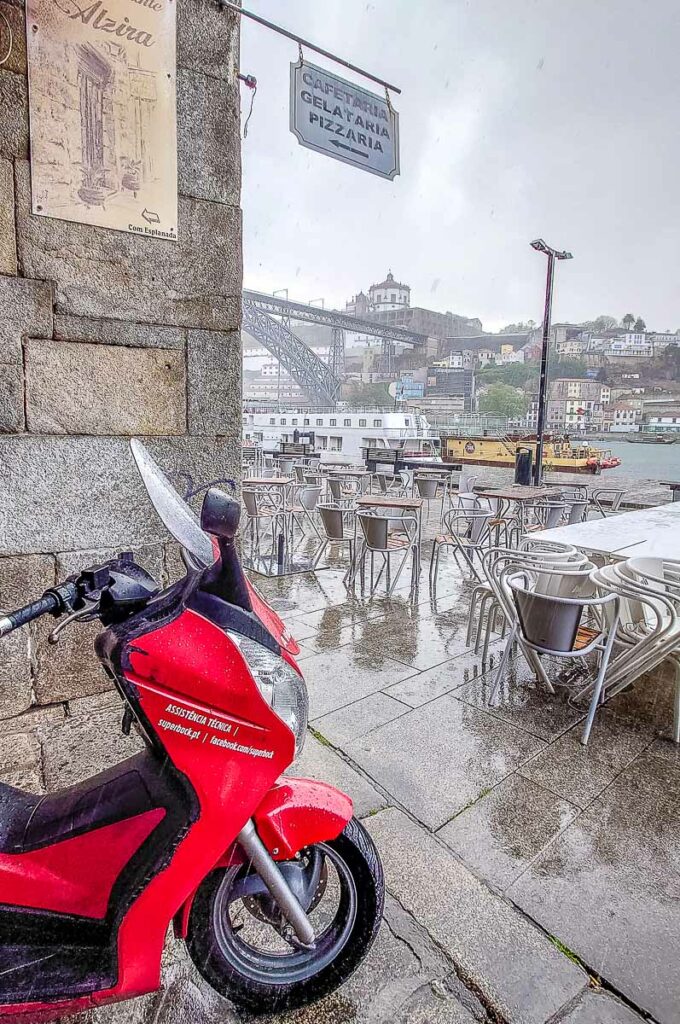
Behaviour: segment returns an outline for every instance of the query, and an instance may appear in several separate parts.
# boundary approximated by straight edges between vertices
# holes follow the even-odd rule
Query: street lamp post
[[[572,253],[565,251],[559,251],[551,247],[541,238],[530,242],[532,248],[539,252],[545,253],[548,259],[543,327],[537,422],[537,434],[536,457],[533,474],[535,486],[540,486],[542,479],[545,422],[547,391],[548,357],[550,331],[555,260],[573,259]]]

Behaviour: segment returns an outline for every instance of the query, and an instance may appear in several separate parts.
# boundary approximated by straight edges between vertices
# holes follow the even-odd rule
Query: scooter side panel
[[[0,854],[0,903],[98,919],[105,917],[113,885],[125,866],[166,813],[161,807],[72,838],[26,853]]]

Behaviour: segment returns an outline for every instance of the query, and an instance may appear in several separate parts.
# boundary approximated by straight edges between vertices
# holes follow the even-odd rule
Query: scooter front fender
[[[259,836],[275,860],[289,860],[304,847],[336,838],[351,819],[354,805],[348,796],[328,784],[307,779],[286,777],[280,780],[270,789],[254,813],[254,819]]]
[[[326,783],[301,778],[285,777],[278,781],[267,793],[253,814],[258,835],[274,860],[290,860],[303,848],[313,844],[334,839],[341,833],[353,816],[353,805],[350,797]],[[194,891],[174,918],[175,935],[179,938],[186,938],[189,916],[195,895]],[[216,868],[231,867],[242,863],[244,858],[238,843],[233,843],[214,867]]]

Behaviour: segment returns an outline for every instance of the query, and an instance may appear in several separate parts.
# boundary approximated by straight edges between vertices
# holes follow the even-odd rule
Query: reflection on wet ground
[[[472,586],[451,563],[442,567],[435,599],[425,587],[412,599],[405,579],[391,600],[349,595],[342,580],[346,564],[333,561],[317,574],[253,580],[302,643],[302,666],[310,692],[310,720],[317,751],[335,748],[345,769],[356,779],[363,813],[392,814],[382,807],[398,807],[413,822],[457,863],[461,861],[494,892],[500,891],[571,955],[642,1012],[665,1024],[678,1024],[680,1013],[680,756],[667,737],[672,715],[671,677],[663,671],[642,679],[600,711],[587,749],[579,741],[584,709],[572,704],[568,684],[556,686],[556,695],[547,694],[518,658],[489,705],[490,685],[502,645],[492,642],[485,662],[466,646],[467,614]],[[638,1016],[621,1005],[590,997],[569,1012],[574,1021],[635,1021]],[[540,1016],[509,1014],[509,1020],[540,1020]],[[559,666],[552,665],[549,673],[558,683]],[[447,892],[438,895],[445,914]]]

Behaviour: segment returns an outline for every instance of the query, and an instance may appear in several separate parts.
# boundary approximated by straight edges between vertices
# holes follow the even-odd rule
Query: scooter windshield
[[[175,489],[141,442],[133,438],[130,443],[132,453],[150,499],[160,519],[178,543],[192,555],[203,567],[212,564],[215,560],[215,553],[211,539],[202,529],[197,516]]]

